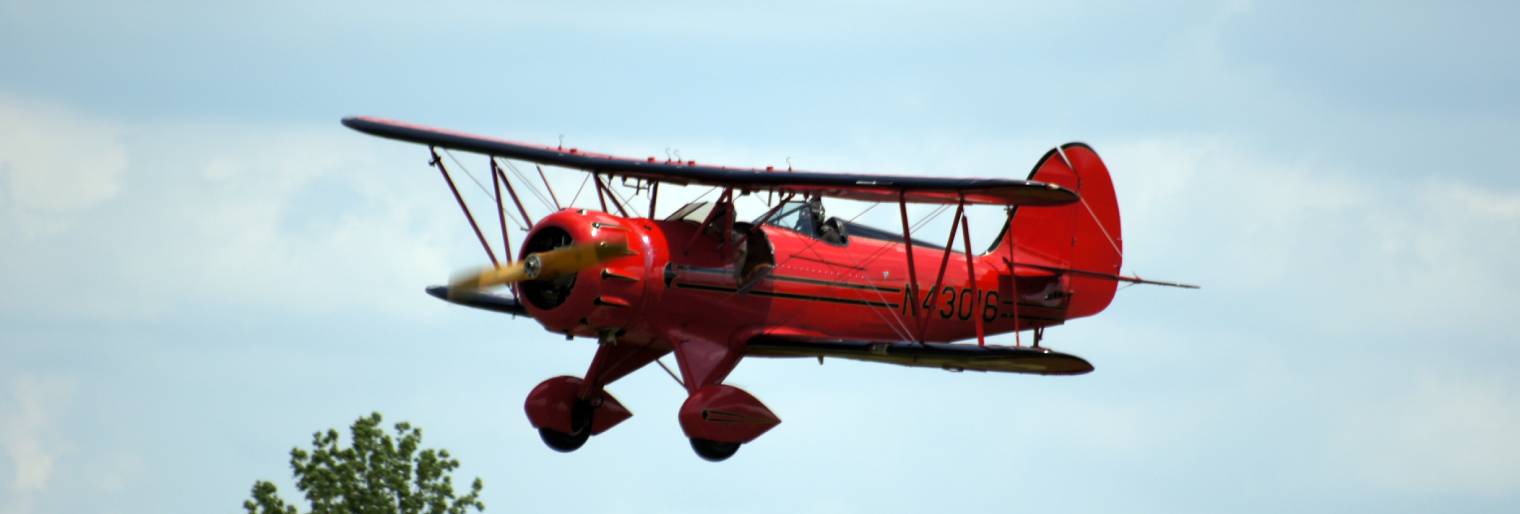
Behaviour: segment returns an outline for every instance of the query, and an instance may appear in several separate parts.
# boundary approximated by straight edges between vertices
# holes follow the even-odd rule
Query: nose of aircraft
[[[506,266],[491,267],[456,276],[450,283],[449,290],[450,295],[475,293],[482,289],[502,285],[509,285],[524,281],[539,280],[547,281],[578,272],[606,261],[620,257],[636,255],[628,246],[626,241],[598,241],[570,245],[549,250],[531,253],[517,262]]]
[[[657,229],[646,220],[625,218],[603,212],[578,209],[564,209],[544,217],[530,230],[519,252],[521,259],[514,264],[476,270],[457,276],[448,289],[452,295],[477,295],[481,289],[502,285],[513,285],[523,311],[552,332],[580,336],[598,336],[609,331],[622,331],[638,321],[655,259],[660,252],[649,243],[649,235]]]

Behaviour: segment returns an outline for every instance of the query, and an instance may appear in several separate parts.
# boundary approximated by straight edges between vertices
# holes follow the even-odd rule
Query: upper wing
[[[748,342],[746,354],[755,356],[796,357],[825,356],[896,364],[908,366],[940,368],[957,371],[989,371],[1051,375],[1075,375],[1089,373],[1095,368],[1081,357],[1040,348],[993,345],[981,346],[966,344],[895,342],[847,340],[807,340],[775,335],[760,335]]]
[[[370,117],[349,117],[342,120],[343,124],[353,129],[376,136],[550,165],[672,183],[720,186],[754,190],[780,190],[875,202],[897,202],[900,195],[911,203],[955,203],[962,201],[974,204],[1049,206],[1076,202],[1079,198],[1075,192],[1057,185],[1025,180],[953,178],[811,172],[783,172],[770,169],[742,168],[698,164],[694,161],[659,161],[652,157],[642,160],[568,149],[522,143]]]

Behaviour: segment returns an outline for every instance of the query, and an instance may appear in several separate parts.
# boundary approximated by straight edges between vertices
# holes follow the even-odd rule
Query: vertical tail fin
[[[1107,274],[1119,274],[1122,263],[1122,239],[1119,209],[1112,181],[1105,164],[1092,148],[1083,143],[1067,143],[1048,152],[1038,161],[1028,178],[1035,181],[1057,184],[1075,191],[1082,197],[1080,202],[1058,207],[1019,207],[1013,214],[1011,232],[1006,225],[992,253],[1006,256],[1010,236],[1016,249],[1016,262],[1031,262],[1063,268]],[[1067,313],[1068,318],[1088,316],[1101,312],[1112,301],[1118,282],[1074,274],[1067,275],[1067,288],[1073,294]]]

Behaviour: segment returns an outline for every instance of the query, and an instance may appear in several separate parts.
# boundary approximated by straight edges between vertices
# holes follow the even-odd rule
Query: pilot
[[[844,244],[846,236],[842,221],[837,219],[827,219],[825,213],[820,196],[813,196],[808,201],[809,211],[812,217],[813,226],[817,228],[819,238],[831,244]]]
[[[810,215],[813,227],[822,227],[825,219],[825,211],[821,200],[821,196],[813,196],[808,199],[808,211]]]

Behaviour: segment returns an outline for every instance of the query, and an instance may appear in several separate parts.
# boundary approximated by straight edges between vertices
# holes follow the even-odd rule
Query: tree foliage
[[[314,433],[310,452],[293,447],[290,461],[297,487],[309,501],[311,514],[463,514],[471,508],[483,512],[484,506],[479,497],[483,485],[479,477],[474,480],[467,495],[456,497],[450,473],[459,466],[459,461],[451,457],[447,450],[420,449],[422,432],[404,421],[394,425],[395,436],[388,435],[381,427],[382,417],[378,412],[355,420],[351,428],[351,447],[340,447],[339,434],[335,429]],[[259,481],[253,485],[250,499],[243,503],[248,514],[298,514],[297,508],[281,499],[273,482]]]

